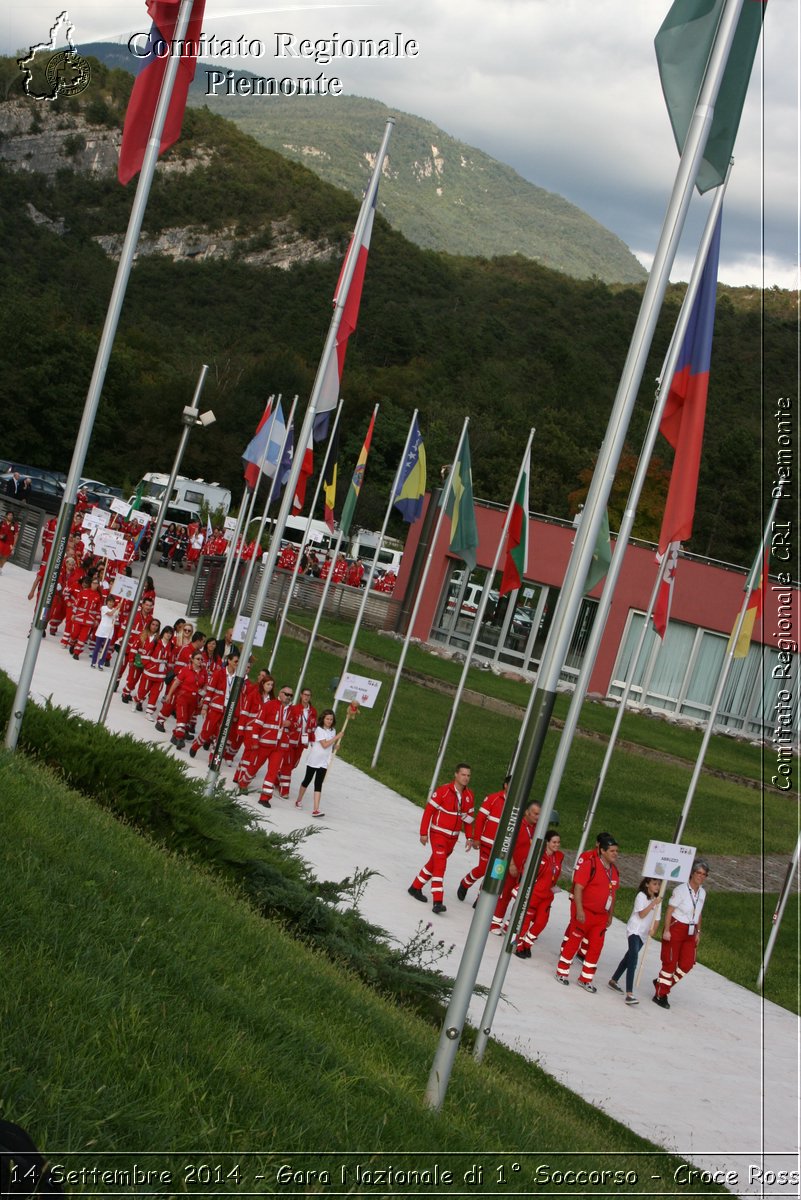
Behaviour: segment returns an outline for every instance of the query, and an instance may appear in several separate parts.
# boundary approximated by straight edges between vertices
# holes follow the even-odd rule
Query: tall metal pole
[[[798,868],[801,845],[801,835],[796,842],[795,849],[787,870],[776,908],[773,915],[771,931],[765,949],[762,963],[757,981],[757,988],[762,989],[765,976],[777,938],[783,915]]]
[[[337,337],[365,231],[372,212],[394,120],[388,119],[370,182],[363,201],[348,254],[343,265],[328,333],[297,444],[306,447],[311,436],[318,403],[332,358],[336,351]],[[274,573],[280,546],[280,532],[285,528],[300,475],[304,456],[296,454],[276,521],[276,534],[273,538],[254,603],[252,616],[241,652],[237,673],[232,684],[206,780],[205,791],[210,795],[216,786],[222,762],[223,750],[232,727],[258,623]]]
[[[440,742],[437,758],[428,794],[432,794],[435,788],[454,725],[474,653],[493,581],[506,540],[522,477],[529,464],[532,444],[535,431],[532,427],[515,483],[511,500],[509,504],[491,568],[486,578],[474,620],[473,628],[468,646],[465,652],[465,659],[457,688],[453,698],[447,723]],[[526,513],[526,528],[528,515]]]
[[[774,497],[758,552],[746,583],[745,595],[727,647],[698,754],[686,795],[682,811],[672,839],[675,844],[680,842],[684,831],[707,750],[714,728],[725,686],[734,657],[737,643],[743,624],[751,595],[759,580],[763,564],[765,547],[770,544],[773,523],[781,497],[781,493]]]
[[[376,744],[371,764],[374,768],[379,758],[388,721],[393,707],[408,649],[424,592],[435,549],[446,512],[447,505],[453,485],[453,478],[467,432],[470,418],[466,417],[464,421],[456,451],[440,501],[440,511],[424,568],[422,573],[396,670],[387,704],[382,715]]]
[[[99,725],[106,722],[112,698],[125,665],[127,650],[163,525],[191,430],[201,425],[198,406],[208,370],[208,365],[204,363],[197,382],[191,406],[183,408],[181,419],[183,427],[175,457],[164,495],[155,522],[121,643],[113,666],[98,719]],[[210,420],[206,417],[205,424],[213,424],[213,413]]]
[[[709,249],[720,213],[731,170],[731,163],[725,181],[715,191],[685,295],[659,378],[656,400],[641,451],[590,634],[581,668],[567,713],[546,787],[545,800],[556,804],[566,765],[606,626],[614,594],[628,547],[640,497],[644,486],[676,367],[702,277]],[[601,790],[597,783],[589,809],[585,817],[582,838],[576,857],[582,852]],[[620,708],[624,710],[628,697],[628,689],[620,701]],[[610,741],[614,745],[619,721]],[[636,664],[639,648],[632,661]],[[642,629],[647,630],[647,616]],[[656,590],[649,611],[653,607]]]
[[[319,474],[313,498],[310,507],[301,544],[293,566],[291,577],[285,600],[281,609],[280,619],[274,640],[268,665],[268,670],[272,671],[274,663],[282,636],[293,596],[300,567],[302,552],[308,540],[314,513],[323,484],[329,458],[332,449],[342,409],[344,399],[340,398],[332,425],[322,468]]]
[[[714,105],[744,0],[727,0],[681,156],[679,168],[604,441],[599,456],[539,672],[535,703],[521,737],[521,746],[491,856],[495,858],[488,875],[497,868],[497,878],[491,881],[496,890],[503,882],[515,833],[536,775],[556,697],[556,689],[580,607],[584,585],[627,432],[655,326],[714,114]],[[437,1111],[443,1105],[484,949],[495,901],[493,890],[480,893],[426,1088],[426,1102]],[[538,828],[547,828],[552,803],[543,805]],[[496,846],[504,853],[496,855]]]
[[[343,679],[348,672],[370,593],[386,531],[400,483],[401,475],[410,444],[418,412],[415,408],[410,424],[403,450],[392,486],[389,499],[372,561],[365,582],[362,596],[341,672]],[[335,712],[338,702],[335,698],[332,703],[332,708]]]
[[[169,57],[143,161],[121,254],[65,487],[64,495],[33,625],[30,632],[5,738],[6,749],[16,749],[48,613],[51,607],[75,513],[77,495],[111,353],[158,156],[161,138],[180,59],[179,55],[172,53]],[[181,44],[185,39],[194,0],[181,0],[174,36],[175,44]]]

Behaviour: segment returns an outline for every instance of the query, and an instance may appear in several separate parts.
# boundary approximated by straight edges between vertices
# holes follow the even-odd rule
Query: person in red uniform
[[[504,919],[509,905],[516,895],[519,884],[524,872],[529,851],[535,835],[536,827],[540,812],[540,804],[535,801],[527,805],[515,842],[510,863],[497,901],[490,932],[500,934],[508,923]]]
[[[688,883],[677,885],[671,895],[667,909],[661,943],[661,963],[659,975],[655,982],[655,993],[652,1001],[664,1009],[670,1009],[668,997],[674,987],[695,965],[700,934],[702,913],[707,893],[703,885],[708,875],[708,862],[700,858],[695,860]]]
[[[65,618],[64,631],[60,642],[62,646],[69,647],[73,639],[74,606],[81,589],[84,576],[83,570],[77,557],[71,560],[74,564],[72,568],[66,575],[62,591],[65,607]]]
[[[209,682],[200,707],[200,716],[203,722],[200,730],[196,735],[189,750],[190,757],[195,757],[201,746],[207,747],[216,739],[230,694],[232,683],[237,671],[239,660],[239,653],[233,652],[224,663],[217,663],[210,671]],[[230,762],[234,755],[228,741],[224,750],[225,760]]]
[[[102,601],[102,595],[100,589],[100,581],[97,575],[85,577],[84,582],[74,601],[72,628],[72,640],[70,644],[70,652],[73,658],[79,660],[85,646],[98,623]]]
[[[611,924],[620,877],[615,863],[619,852],[619,844],[611,834],[605,833],[599,837],[597,850],[582,854],[576,864],[573,877],[573,896],[571,902],[571,918],[564,935],[555,978],[564,985],[568,985],[570,965],[586,937],[585,957],[578,983],[586,991],[593,993],[598,991],[592,982],[604,943],[606,931]]]
[[[149,643],[145,652],[141,655],[143,666],[139,680],[136,695],[136,710],[142,712],[146,705],[145,715],[147,720],[155,721],[158,701],[167,673],[173,662],[173,627],[168,625],[162,628],[157,640]]]
[[[476,815],[472,831],[471,848],[479,851],[479,860],[477,865],[462,878],[457,890],[457,896],[460,901],[464,900],[470,887],[484,877],[495,838],[511,775],[507,775],[501,790],[485,797]]]
[[[543,852],[530,896],[527,911],[519,932],[515,953],[519,958],[531,958],[531,947],[547,924],[562,868],[564,855],[560,848],[561,840],[558,830],[550,829],[545,833]]]
[[[12,513],[9,509],[5,514],[0,525],[0,572],[12,555],[20,527],[15,522]]]
[[[274,678],[266,671],[260,671],[255,684],[246,684],[243,689],[240,722],[240,740],[244,747],[242,757],[234,776],[234,781],[242,793],[246,792],[249,784],[263,765],[269,751],[277,742],[280,705],[274,696]]]
[[[130,638],[128,648],[133,647],[133,654],[130,660],[126,679],[122,689],[121,699],[123,703],[130,703],[134,690],[138,690],[149,654],[160,639],[161,629],[161,624],[158,618],[152,618],[146,629],[141,630]],[[137,705],[138,711],[142,711],[142,705],[139,701]]]
[[[311,703],[312,693],[309,688],[302,688],[300,695],[300,703],[290,706],[290,715],[288,769],[289,777],[297,766],[304,751],[314,739],[314,731],[317,727],[317,711]]]
[[[467,845],[471,844],[474,815],[474,795],[468,786],[471,776],[470,764],[458,763],[455,769],[453,781],[436,788],[425,807],[420,826],[420,840],[423,845],[430,844],[431,855],[408,889],[409,894],[419,901],[426,902],[427,898],[423,893],[423,887],[430,879],[433,913],[442,913],[446,911],[444,901],[444,876],[448,858],[457,844],[459,834],[464,828]]]
[[[202,651],[196,650],[193,654],[189,663],[178,670],[165,698],[156,727],[164,731],[163,723],[165,707],[174,705],[175,713],[175,726],[170,741],[179,750],[184,749],[187,726],[196,711],[198,697],[206,684],[206,675],[202,663]]]
[[[291,719],[290,711],[293,694],[291,687],[285,686],[280,689],[277,701],[273,701],[266,711],[270,715],[265,717],[265,731],[275,738],[266,755],[267,766],[258,802],[265,807],[271,807],[271,803],[277,783],[280,797],[289,800],[290,792],[291,772],[288,768],[291,753],[289,743]],[[277,704],[278,712],[274,711]]]

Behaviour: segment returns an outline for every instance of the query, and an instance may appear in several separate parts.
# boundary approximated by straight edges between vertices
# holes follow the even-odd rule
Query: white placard
[[[237,524],[237,518],[228,516],[224,518],[224,529],[229,532],[233,532],[236,528]]]
[[[111,499],[110,510],[128,519],[128,515],[130,511],[130,505],[120,498],[116,497]]]
[[[248,632],[250,619],[244,615],[240,614],[236,619],[234,627],[233,637],[234,641],[243,642]],[[269,626],[268,622],[264,621],[258,621],[253,644],[259,647],[263,646]]]
[[[92,531],[104,528],[109,524],[110,518],[110,514],[102,509],[95,508],[84,513],[82,519],[82,528]]]
[[[381,681],[346,672],[341,678],[335,696],[336,701],[356,702],[360,706],[367,708],[373,708],[376,702],[381,685]]]
[[[143,527],[149,523],[151,519],[148,513],[132,509],[129,515],[129,519],[139,524]]]
[[[121,561],[127,559],[127,540],[124,534],[104,529],[98,530],[94,539],[93,551],[96,556],[105,557],[112,560]]]
[[[643,876],[662,879],[671,883],[683,883],[689,881],[692,865],[696,856],[696,847],[651,840],[649,845],[642,871]]]
[[[138,583],[136,578],[121,575],[117,575],[115,578],[111,588],[111,594],[120,597],[124,600],[134,601]]]

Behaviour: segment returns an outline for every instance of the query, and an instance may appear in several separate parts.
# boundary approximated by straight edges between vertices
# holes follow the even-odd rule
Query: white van
[[[223,518],[228,515],[231,503],[231,492],[216,483],[206,483],[203,479],[193,480],[177,476],[173,493],[170,497],[165,521],[187,524],[201,519],[201,508],[204,504],[212,514],[220,510]],[[141,509],[155,515],[162,500],[169,480],[169,475],[158,473],[147,473],[137,486],[137,493],[141,487],[142,502]],[[136,496],[130,496],[129,505],[134,502]]]

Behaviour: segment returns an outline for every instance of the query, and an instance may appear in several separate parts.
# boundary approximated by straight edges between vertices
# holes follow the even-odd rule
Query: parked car
[[[53,514],[58,513],[63,498],[65,477],[56,472],[52,472],[16,462],[0,460],[0,490],[5,494],[7,484],[14,471],[18,471],[22,479],[30,478],[31,486],[25,498],[27,503]]]

